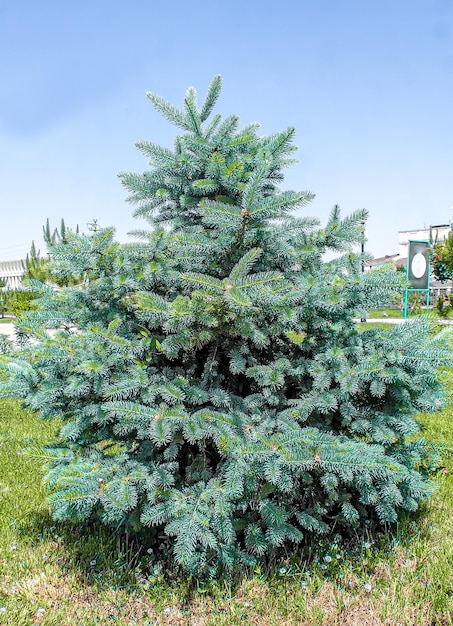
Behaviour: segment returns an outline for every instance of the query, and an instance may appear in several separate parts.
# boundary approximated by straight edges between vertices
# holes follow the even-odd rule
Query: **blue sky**
[[[152,90],[179,106],[188,85],[195,85],[202,99],[214,74],[223,74],[224,88],[216,110],[226,115],[237,113],[244,125],[258,120],[263,134],[296,126],[299,164],[287,170],[284,187],[315,192],[316,198],[304,212],[325,221],[333,204],[339,204],[345,214],[363,206],[370,211],[367,249],[377,257],[398,251],[397,231],[453,221],[453,0],[303,0],[214,2],[206,0],[164,2],[160,0],[81,0],[72,3],[61,0],[0,0],[0,261],[25,257],[33,238],[42,248],[41,232],[47,217],[56,226],[62,217],[70,227],[79,224],[83,230],[95,217],[102,226],[116,226],[118,241],[128,241],[127,232],[145,225],[132,217],[132,207],[125,202],[126,193],[116,176],[119,171],[145,171],[148,163],[133,145],[136,140],[149,140],[170,147],[177,131],[155,112],[144,94]]]

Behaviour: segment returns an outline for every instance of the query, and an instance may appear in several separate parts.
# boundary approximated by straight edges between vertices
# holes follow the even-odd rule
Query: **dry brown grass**
[[[332,582],[324,582],[316,592],[307,590],[303,593],[291,583],[279,590],[262,581],[252,580],[244,581],[231,598],[206,596],[199,594],[188,600],[175,594],[172,599],[166,592],[162,600],[142,589],[132,590],[97,589],[72,573],[57,575],[56,570],[44,571],[35,576],[13,581],[4,577],[0,588],[2,597],[15,596],[15,621],[9,621],[6,614],[0,616],[0,624],[44,626],[89,626],[99,624],[113,624],[124,626],[152,625],[193,626],[222,626],[243,624],[250,626],[406,626],[452,626],[451,615],[439,615],[434,622],[429,601],[424,605],[415,601],[410,587],[392,583],[389,569],[382,564],[370,579],[371,591],[367,592],[359,580],[352,576],[344,581],[345,585],[341,588]],[[408,568],[400,554],[401,567]]]

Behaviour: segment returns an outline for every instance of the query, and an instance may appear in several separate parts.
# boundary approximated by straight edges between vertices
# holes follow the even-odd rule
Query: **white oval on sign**
[[[425,257],[422,253],[418,253],[414,255],[412,260],[411,267],[412,273],[415,278],[419,278],[423,277],[426,271],[427,266],[427,262]]]

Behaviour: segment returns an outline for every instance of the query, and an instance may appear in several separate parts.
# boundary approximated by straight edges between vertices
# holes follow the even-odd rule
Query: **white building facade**
[[[5,280],[6,282],[5,289],[12,290],[22,289],[22,281],[25,271],[25,260],[17,260],[15,261],[0,261],[0,279]]]
[[[452,225],[450,224],[431,226],[427,228],[415,230],[399,231],[399,257],[402,258],[407,259],[408,255],[408,243],[410,240],[423,241],[427,241],[433,244],[440,243],[446,240],[452,230]]]

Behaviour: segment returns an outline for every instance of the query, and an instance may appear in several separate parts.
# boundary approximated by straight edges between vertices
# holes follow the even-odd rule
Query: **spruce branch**
[[[184,130],[189,131],[193,131],[192,125],[187,120],[185,115],[173,105],[160,96],[151,92],[147,92],[147,96],[156,110],[160,112],[166,119]]]
[[[201,122],[206,121],[213,109],[219,97],[221,92],[223,79],[221,75],[216,75],[211,82],[208,88],[207,94],[199,115]]]

